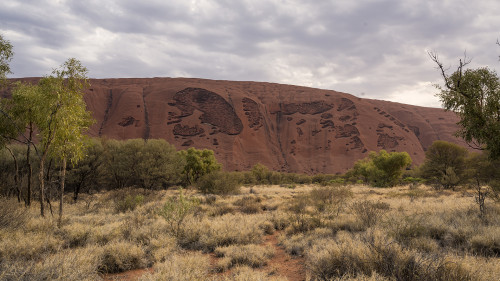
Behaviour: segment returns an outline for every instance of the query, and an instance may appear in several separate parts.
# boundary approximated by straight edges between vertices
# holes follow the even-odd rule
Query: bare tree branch
[[[445,87],[450,90],[453,91],[457,92],[467,98],[470,98],[470,96],[464,92],[460,90],[460,83],[463,75],[463,71],[464,67],[468,65],[471,61],[472,60],[468,58],[465,51],[464,54],[464,58],[459,60],[459,64],[456,71],[459,75],[458,80],[455,85],[453,85],[449,75],[445,72],[447,72],[449,68],[445,69],[442,62],[440,61],[438,56],[437,53],[428,51],[428,54],[432,61],[434,61],[437,65],[445,82]]]

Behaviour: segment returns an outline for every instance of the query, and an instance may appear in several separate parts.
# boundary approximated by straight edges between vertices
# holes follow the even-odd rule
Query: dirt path
[[[267,273],[270,275],[277,275],[285,277],[290,281],[302,281],[306,280],[305,259],[302,257],[291,257],[283,248],[278,245],[277,235],[280,233],[276,232],[274,234],[266,235],[263,240],[262,245],[269,247],[273,247],[275,251],[273,258],[269,261],[267,265],[256,270],[259,270]],[[144,274],[148,272],[152,272],[152,268],[147,269],[138,269],[115,274],[107,274],[103,276],[105,281],[136,281]],[[218,258],[216,258],[214,254],[210,254],[211,263],[214,267],[217,262]],[[230,270],[223,273],[217,273],[215,274],[221,276],[230,274]]]
[[[283,248],[278,245],[277,234],[279,233],[275,232],[274,234],[265,236],[264,239],[264,244],[274,248],[275,250],[275,254],[266,267],[271,269],[271,270],[275,269],[277,274],[286,277],[290,281],[301,281],[306,280],[305,259],[302,257],[293,257],[288,254]]]

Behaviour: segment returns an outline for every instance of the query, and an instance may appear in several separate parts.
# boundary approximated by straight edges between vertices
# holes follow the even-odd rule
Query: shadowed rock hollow
[[[384,149],[388,151],[407,151],[416,165],[422,163],[426,149],[435,140],[443,140],[465,145],[462,141],[453,136],[458,118],[452,113],[439,109],[414,106],[377,100],[362,99],[345,93],[296,86],[255,82],[240,82],[179,78],[150,78],[144,79],[93,79],[88,93],[85,97],[88,107],[97,121],[91,129],[90,135],[118,139],[141,138],[164,138],[181,150],[190,147],[214,149],[217,158],[227,170],[247,170],[258,162],[278,171],[310,173],[339,173],[351,168],[356,160],[366,157],[369,151]]]

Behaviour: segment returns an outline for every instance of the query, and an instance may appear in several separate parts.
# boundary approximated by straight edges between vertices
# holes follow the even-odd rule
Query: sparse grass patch
[[[30,215],[28,210],[20,205],[16,200],[0,197],[0,228],[4,228],[17,229],[21,227],[25,224],[28,219]]]
[[[259,267],[266,265],[268,261],[274,254],[274,249],[268,247],[251,244],[249,245],[243,245],[220,247],[216,248],[214,252],[216,256],[220,258],[225,258],[218,263],[217,267],[222,271],[229,269],[237,265],[246,265],[254,268]]]
[[[208,256],[200,253],[190,253],[188,254],[175,254],[171,255],[163,262],[155,265],[153,273],[148,273],[142,276],[139,280],[142,281],[151,281],[176,280],[180,281],[203,280],[210,280],[209,276],[210,262]]]

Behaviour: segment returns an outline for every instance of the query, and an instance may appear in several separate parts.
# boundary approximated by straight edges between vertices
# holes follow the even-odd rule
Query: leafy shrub
[[[391,152],[389,153],[384,150],[381,150],[377,153],[372,151],[367,158],[357,161],[350,173],[350,177],[359,177],[367,183],[377,187],[388,187],[396,185],[399,181],[405,168],[411,164],[412,160],[407,152]]]
[[[424,164],[419,168],[421,176],[426,179],[431,183],[440,185],[446,188],[453,188],[463,181],[465,179],[466,159],[468,152],[465,148],[453,143],[438,140],[433,142],[426,152],[426,158]]]
[[[144,202],[144,196],[142,195],[134,195],[136,196],[131,195],[127,195],[124,199],[115,201],[115,211],[119,213],[123,212],[132,211],[134,210],[140,205]]]
[[[187,197],[184,196],[182,190],[181,190],[178,198],[170,197],[159,212],[160,215],[166,220],[170,227],[170,229],[176,237],[180,237],[184,234],[184,230],[183,223],[186,217],[190,214],[194,213],[195,207],[199,205],[199,201],[197,198]]]
[[[238,194],[240,191],[240,187],[238,183],[231,174],[224,172],[212,172],[205,175],[200,178],[197,183],[198,189],[202,192],[206,194]]]

